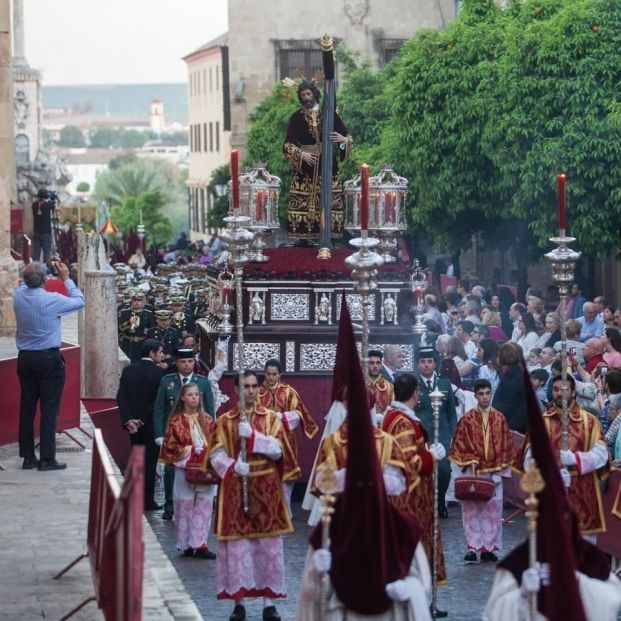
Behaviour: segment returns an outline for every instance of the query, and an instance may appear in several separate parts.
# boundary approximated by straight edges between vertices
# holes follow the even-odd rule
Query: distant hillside
[[[136,85],[97,85],[65,86],[43,86],[43,108],[61,108],[70,109],[78,107],[83,110],[87,105],[91,114],[109,114],[114,117],[144,119],[148,119],[149,104],[151,100],[157,97],[164,102],[164,110],[167,121],[187,123],[187,84],[140,84]]]

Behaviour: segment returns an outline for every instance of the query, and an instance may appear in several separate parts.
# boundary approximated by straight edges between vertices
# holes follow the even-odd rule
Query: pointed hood
[[[392,604],[385,591],[386,584],[404,578],[408,575],[420,533],[418,525],[394,508],[387,498],[375,442],[375,431],[369,413],[366,384],[363,377],[348,309],[343,299],[339,328],[337,364],[346,362],[345,369],[339,369],[347,378],[347,421],[348,453],[344,492],[336,505],[330,528],[332,559],[331,582],[339,598],[350,611],[365,615],[376,615],[387,611]],[[321,523],[311,535],[311,544],[317,549],[321,544]],[[337,369],[335,368],[335,387],[337,383]]]
[[[578,568],[577,556],[579,544],[576,537],[575,518],[570,508],[566,493],[549,438],[528,373],[524,371],[524,386],[531,453],[545,482],[545,489],[537,495],[539,500],[537,530],[537,557],[540,562],[550,563],[550,585],[541,588],[538,606],[540,612],[550,621],[586,621],[575,572]],[[500,566],[512,572],[520,585],[521,575],[528,563],[528,543],[518,547],[499,563]]]

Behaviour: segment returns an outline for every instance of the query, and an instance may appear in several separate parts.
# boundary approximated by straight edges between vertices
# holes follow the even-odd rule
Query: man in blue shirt
[[[82,309],[85,303],[83,294],[69,277],[69,268],[61,262],[54,262],[53,266],[64,283],[69,296],[45,291],[46,269],[42,264],[35,262],[26,266],[22,275],[23,283],[13,294],[13,304],[16,317],[16,344],[19,351],[17,368],[21,391],[19,430],[19,455],[24,458],[22,469],[57,470],[66,468],[66,464],[56,461],[55,432],[65,378],[65,363],[60,353],[61,337],[61,316]],[[34,424],[37,402],[40,402],[41,417],[40,428],[40,461],[36,457],[34,447]]]
[[[581,324],[582,327],[579,339],[583,343],[591,338],[598,338],[602,336],[605,328],[603,320],[598,314],[597,308],[595,304],[591,302],[585,302],[583,306],[583,315],[576,320]]]

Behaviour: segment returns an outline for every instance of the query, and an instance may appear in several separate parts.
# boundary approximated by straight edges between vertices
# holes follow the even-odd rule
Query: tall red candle
[[[564,174],[557,175],[558,197],[558,222],[560,230],[566,230],[566,189],[565,191],[566,175]]]
[[[230,168],[232,184],[232,189],[233,207],[234,211],[239,210],[239,154],[238,150],[232,150],[231,153]]]
[[[256,220],[260,221],[264,220],[263,219],[264,195],[262,191],[258,190],[256,196]]]
[[[361,177],[361,186],[360,209],[360,222],[362,231],[366,231],[368,228],[368,220],[369,216],[368,209],[368,194],[369,172],[369,168],[367,164],[362,164],[360,169]]]

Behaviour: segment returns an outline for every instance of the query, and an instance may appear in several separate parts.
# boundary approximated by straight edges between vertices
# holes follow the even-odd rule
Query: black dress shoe
[[[486,562],[498,562],[498,559],[497,555],[492,552],[486,551],[481,553],[481,561]]]
[[[432,618],[445,618],[448,616],[448,612],[437,608],[434,610],[432,606],[430,606],[430,611]]]
[[[464,561],[467,563],[476,563],[477,561],[477,555],[475,551],[473,550],[469,550],[464,557]]]
[[[61,470],[66,469],[67,465],[63,462],[59,462],[55,459],[50,460],[46,460],[40,459],[38,466],[38,471],[44,471]]]
[[[229,621],[244,621],[246,618],[246,613],[245,609],[243,605],[237,604],[239,605],[235,605],[233,612],[229,617]]]
[[[277,611],[275,606],[269,606],[264,608],[262,616],[263,621],[281,621],[281,618]]]
[[[438,507],[438,514],[441,519],[447,519],[448,517],[448,511],[446,506],[444,505],[443,505]]]
[[[212,560],[216,559],[216,554],[208,549],[209,548],[198,548],[197,550],[196,548],[194,555],[196,558]]]
[[[173,511],[168,509],[167,509],[165,510],[164,511],[162,517],[163,520],[165,520],[169,521],[173,519]]]
[[[184,550],[182,554],[183,557],[194,557],[195,553],[195,550],[192,548],[188,548]]]
[[[162,505],[157,504],[156,502],[152,501],[152,502],[148,503],[150,502],[145,503],[144,511],[152,511],[162,509]]]
[[[39,464],[39,460],[38,460],[36,456],[26,457],[23,459],[22,469],[32,469],[37,468]]]

